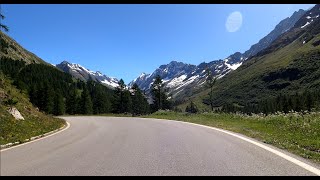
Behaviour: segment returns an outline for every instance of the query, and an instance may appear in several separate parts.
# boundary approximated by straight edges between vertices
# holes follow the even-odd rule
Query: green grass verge
[[[307,115],[287,114],[288,115],[270,115],[265,117],[255,116],[248,116],[233,114],[221,114],[213,113],[191,114],[161,111],[150,115],[142,116],[145,118],[149,118],[166,119],[189,122],[220,128],[243,134],[256,139],[265,143],[273,145],[281,149],[284,149],[301,156],[314,162],[320,165],[320,114],[316,113]]]
[[[0,72],[0,144],[3,145],[8,143],[21,142],[32,137],[44,134],[51,131],[55,130],[61,127],[65,124],[64,120],[52,117],[40,112],[31,104],[27,95],[19,90],[14,86],[12,84],[11,80],[4,76]],[[6,110],[10,107],[3,102],[13,97],[18,102],[15,106],[26,120],[17,120]]]
[[[26,120],[15,120],[11,118],[1,118],[0,123],[0,144],[3,145],[9,143],[18,142],[23,143],[26,139],[30,139],[32,137],[44,134],[62,127],[65,123],[65,121],[61,119],[49,117],[44,118],[44,117],[35,117],[31,118],[27,118]]]

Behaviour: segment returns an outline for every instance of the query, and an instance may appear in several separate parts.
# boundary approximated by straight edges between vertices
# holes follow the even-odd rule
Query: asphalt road
[[[1,152],[1,175],[107,175],[246,175],[316,175],[311,172],[277,155],[246,141],[216,130],[173,121],[132,118],[92,117],[63,117],[71,124],[70,128],[62,132],[35,142],[10,149]],[[285,153],[295,158],[314,166],[318,166],[305,161],[293,155]]]

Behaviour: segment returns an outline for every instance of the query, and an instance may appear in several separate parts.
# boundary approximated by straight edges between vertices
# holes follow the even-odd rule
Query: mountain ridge
[[[26,62],[26,64],[37,63],[48,64],[48,63],[33,53],[27,50],[21,46],[18,42],[1,31],[0,32],[0,36],[1,46],[0,57],[4,56],[15,60],[22,60]]]
[[[249,50],[245,51],[244,53],[236,52],[224,59],[214,60],[207,63],[205,62],[201,63],[198,65],[190,65],[193,67],[192,71],[187,71],[187,73],[169,72],[169,74],[175,74],[175,76],[168,76],[166,71],[169,67],[177,61],[172,61],[168,64],[164,64],[159,66],[153,73],[146,75],[147,74],[142,74],[127,85],[132,86],[135,82],[142,89],[148,92],[149,91],[155,75],[160,75],[164,80],[164,82],[170,93],[172,97],[184,96],[186,93],[191,94],[193,93],[183,91],[196,91],[202,88],[205,80],[206,75],[205,71],[208,67],[211,70],[213,75],[219,79],[223,77],[230,72],[235,70],[239,67],[246,61],[268,47],[272,42],[282,34],[286,32],[291,29],[300,18],[304,15],[306,11],[300,9],[294,12],[291,16],[284,19],[277,24],[273,30],[264,37],[257,43],[251,46]],[[184,67],[188,67],[186,63],[184,63]],[[174,68],[170,68],[174,70]]]
[[[317,91],[320,84],[320,60],[320,19],[318,15],[320,15],[320,5],[316,5],[310,10],[305,13],[297,22],[293,28],[287,31],[271,43],[269,47],[261,51],[249,60],[244,62],[237,70],[230,73],[225,77],[225,81],[218,81],[214,89],[215,96],[213,100],[216,107],[220,107],[226,104],[232,104],[238,107],[247,106],[247,104],[256,104],[265,100],[275,98],[281,95],[294,95],[298,93],[304,93],[308,91]],[[208,89],[204,89],[200,92],[184,98],[183,103],[180,104],[180,108],[185,108],[188,98],[200,105],[205,104],[209,104],[207,97]],[[310,12],[313,16],[308,17]],[[308,22],[310,23],[306,26],[304,26]]]
[[[87,81],[90,79],[94,81],[98,82],[106,86],[111,88],[115,88],[118,87],[118,83],[119,81],[118,79],[113,77],[109,77],[103,74],[99,71],[92,71],[84,67],[79,64],[71,63],[65,60],[59,64],[55,65],[56,67],[65,72],[70,74],[74,77],[81,80],[86,82]]]

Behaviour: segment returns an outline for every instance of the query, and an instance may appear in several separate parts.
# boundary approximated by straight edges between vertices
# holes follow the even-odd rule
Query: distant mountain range
[[[182,62],[172,61],[168,64],[162,65],[151,74],[143,73],[138,77],[129,83],[127,87],[131,87],[135,83],[148,94],[150,91],[151,86],[156,75],[160,75],[169,91],[170,96],[174,98],[178,96],[182,96],[189,94],[193,91],[203,87],[206,77],[205,69],[209,68],[218,79],[223,77],[230,72],[237,69],[244,62],[257,54],[266,48],[278,37],[292,28],[301,17],[306,13],[301,9],[298,11],[294,12],[292,16],[281,21],[275,28],[275,29],[257,43],[252,45],[250,49],[243,53],[237,52],[224,59],[216,60],[207,63],[203,62],[198,65],[187,64]],[[80,65],[67,62],[68,61],[63,61],[62,63],[55,65],[60,69],[72,75],[74,77],[86,81],[90,78],[107,86],[113,88],[117,87],[118,79],[109,77],[97,71],[98,72],[91,71]]]
[[[257,43],[251,46],[251,48],[243,53],[239,52],[236,52],[224,59],[214,60],[210,62],[203,62],[198,65],[187,64],[182,62],[172,61],[168,64],[161,65],[153,72],[149,74],[143,73],[128,84],[129,87],[135,83],[148,94],[150,91],[151,86],[156,75],[160,75],[169,91],[169,97],[179,99],[189,97],[197,92],[201,92],[206,78],[205,70],[208,68],[214,73],[212,74],[222,81],[229,81],[230,77],[226,79],[227,75],[241,67],[240,70],[246,67],[251,63],[255,62],[264,55],[269,54],[278,50],[293,42],[298,38],[302,38],[302,43],[304,44],[309,42],[315,36],[317,29],[315,28],[308,28],[313,24],[319,20],[319,5],[316,5],[315,7],[307,11],[301,10],[301,9],[293,13],[292,16],[285,19],[275,26],[274,30],[264,37]],[[118,86],[118,79],[107,76],[98,71],[92,71],[78,64],[76,64],[64,61],[54,66],[78,79],[85,81],[91,79],[109,87],[114,88]],[[17,60],[22,59],[28,63],[43,63],[48,64],[40,58],[21,47],[21,46],[8,36],[1,32],[2,35],[5,42],[1,44],[6,45],[7,53],[2,53],[1,56],[8,56]]]
[[[276,97],[281,94],[284,95],[292,95],[296,96],[297,93],[303,93],[307,91],[319,91],[320,83],[320,5],[318,4],[303,14],[291,28],[280,35],[267,47],[260,51],[255,55],[243,62],[237,70],[227,74],[223,79],[217,82],[214,91],[214,103],[218,108],[227,103],[239,106],[243,106],[247,104],[255,104],[261,101]],[[205,100],[207,97],[207,89],[203,90],[181,98],[186,102],[181,104],[181,108],[184,109],[190,99],[198,104],[209,103]]]
[[[59,64],[55,65],[58,68],[65,72],[70,74],[74,77],[81,80],[86,81],[87,81],[90,79],[94,81],[98,82],[111,88],[114,88],[118,86],[118,79],[110,77],[107,76],[98,71],[95,72],[88,69],[78,64],[68,63],[70,62],[64,61]]]
[[[257,54],[261,51],[268,47],[272,42],[282,34],[290,30],[296,23],[306,12],[301,9],[298,11],[294,12],[292,16],[285,19],[280,22],[275,28],[275,29],[257,43],[252,45],[250,49],[243,53],[237,52],[231,55],[223,60],[215,60],[208,63],[204,62],[196,66],[196,65],[187,64],[180,62],[173,61],[166,65],[162,65],[150,74],[143,73],[138,77],[128,84],[131,86],[135,83],[142,89],[149,92],[153,81],[156,75],[160,75],[169,90],[169,92],[173,98],[178,96],[182,96],[187,93],[191,93],[186,91],[195,90],[201,87],[204,83],[206,76],[205,70],[208,68],[212,71],[214,76],[215,76],[219,79],[223,77],[230,72],[237,69],[245,61],[249,59]]]

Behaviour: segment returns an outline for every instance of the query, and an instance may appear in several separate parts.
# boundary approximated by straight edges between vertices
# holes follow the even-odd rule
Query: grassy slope
[[[301,116],[296,114],[286,115],[270,115],[266,117],[252,116],[245,116],[233,114],[218,114],[212,113],[194,114],[178,113],[161,111],[144,117],[148,118],[169,119],[189,122],[211,126],[229,130],[240,133],[259,140],[266,143],[271,144],[282,149],[285,149],[291,152],[313,161],[319,164],[320,162],[320,113]]]
[[[246,62],[235,71],[230,73],[218,81],[214,90],[215,96],[215,102],[218,106],[225,102],[238,102],[242,103],[247,102],[254,102],[262,99],[267,98],[266,93],[269,97],[276,96],[279,92],[290,93],[297,91],[295,90],[302,91],[308,89],[315,89],[320,86],[320,61],[318,60],[311,59],[312,55],[319,59],[320,46],[313,46],[312,43],[320,39],[319,33],[317,36],[305,44],[303,44],[303,35],[285,47],[273,52],[260,57],[255,57]],[[272,72],[277,73],[290,68],[297,68],[306,74],[302,78],[290,81],[286,79],[279,78],[275,80],[268,82],[263,81],[263,78],[267,76]],[[203,107],[202,101],[207,95],[207,91],[203,91],[190,97],[200,108]],[[284,84],[282,83],[289,83],[288,86],[282,89],[272,89],[268,86]],[[189,103],[180,104],[179,108],[184,108]]]
[[[38,63],[49,64],[34,54],[25,49],[21,46],[14,40],[7,35],[1,31],[0,32],[0,36],[4,38],[5,42],[7,43],[9,47],[7,49],[7,54],[0,51],[0,57],[2,56],[6,56],[12,58],[10,59],[19,60],[23,60],[28,64],[34,63]]]
[[[13,86],[12,86],[10,81],[1,74],[0,75],[0,144],[4,144],[18,141],[23,142],[25,139],[52,131],[61,127],[65,124],[64,120],[59,119],[48,116],[36,110],[29,101],[28,97]],[[13,98],[19,101],[15,107],[20,111],[25,120],[16,120],[7,112],[8,106],[4,105],[3,101],[7,100],[9,98]]]

